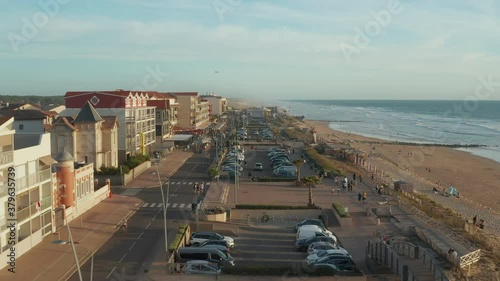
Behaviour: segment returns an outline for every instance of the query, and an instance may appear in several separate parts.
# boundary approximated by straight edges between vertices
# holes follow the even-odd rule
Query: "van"
[[[296,236],[296,240],[300,240],[306,238],[317,236],[322,236],[331,237],[337,244],[337,239],[332,233],[332,232],[325,229],[316,225],[305,225],[300,227],[299,226]]]
[[[234,258],[231,256],[224,253],[218,249],[214,248],[196,247],[182,247],[177,250],[176,257],[176,263],[185,263],[191,260],[202,260],[210,262],[215,263],[220,266],[234,266]]]

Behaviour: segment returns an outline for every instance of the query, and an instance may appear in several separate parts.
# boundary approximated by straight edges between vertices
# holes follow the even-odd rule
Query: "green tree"
[[[301,177],[300,174],[301,176],[301,167],[304,163],[304,160],[302,159],[297,159],[293,161],[293,163],[297,169],[297,181],[300,181]]]
[[[309,187],[309,191],[308,206],[313,207],[311,206],[315,206],[313,199],[312,188],[313,185],[319,183],[319,177],[315,175],[313,176],[308,176],[304,177],[304,181]]]

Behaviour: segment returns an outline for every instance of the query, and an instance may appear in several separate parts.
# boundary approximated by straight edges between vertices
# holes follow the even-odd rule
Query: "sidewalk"
[[[84,263],[107,242],[116,231],[116,226],[123,218],[132,216],[138,208],[134,205],[141,206],[143,201],[137,198],[113,194],[112,198],[108,198],[69,223],[80,265]],[[76,272],[76,265],[71,245],[67,243],[62,245],[51,243],[56,240],[69,240],[66,225],[58,228],[58,233],[49,234],[37,245],[16,260],[16,274],[8,272],[8,266],[0,270],[0,280],[19,281],[31,280],[36,281],[50,281],[65,280]],[[168,177],[175,173],[192,154],[188,152],[174,152],[161,160],[159,168],[162,178]],[[131,182],[125,188],[144,188],[158,186],[158,177],[156,173],[156,167],[153,166]]]
[[[36,281],[48,280],[46,281],[65,280],[71,276],[76,270],[76,265],[71,245],[67,243],[63,245],[58,245],[51,242],[59,239],[69,241],[67,227],[64,226],[58,229],[58,233],[52,233],[45,237],[41,242],[26,253],[17,259],[15,274],[8,272],[6,267],[0,271],[0,280],[21,281],[29,280]],[[94,252],[98,250],[113,234],[116,230],[116,226],[124,217],[129,216],[135,212],[135,207],[130,207],[143,201],[136,198],[113,195],[113,198],[108,198],[97,205],[79,217],[70,222],[70,226],[77,254],[80,264],[82,264],[90,258]]]

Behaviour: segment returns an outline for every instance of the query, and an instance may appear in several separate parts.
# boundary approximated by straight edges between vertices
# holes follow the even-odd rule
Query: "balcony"
[[[47,180],[51,180],[51,174],[50,169],[47,169],[42,171],[35,173],[29,175],[21,178],[16,179],[16,184],[17,192],[20,193],[20,192],[33,186],[41,183]]]
[[[39,209],[38,206],[38,202],[36,202],[30,205],[31,206],[18,207],[17,216],[17,222],[21,222],[29,218],[33,215],[46,209],[51,207],[51,198],[50,196],[42,199],[40,202],[41,207]]]
[[[125,120],[126,118],[126,123],[135,123],[136,121],[135,117],[126,117]]]
[[[11,151],[6,151],[4,152],[0,152],[0,166],[14,162],[13,161],[13,152]]]

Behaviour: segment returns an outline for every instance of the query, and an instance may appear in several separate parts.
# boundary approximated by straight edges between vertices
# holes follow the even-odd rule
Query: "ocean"
[[[500,101],[451,101],[369,100],[287,100],[272,103],[287,110],[293,115],[303,116],[310,120],[321,120],[330,121],[330,127],[335,130],[388,140],[417,143],[430,143],[467,145],[475,144],[488,146],[476,148],[458,148],[465,151],[500,162]]]

